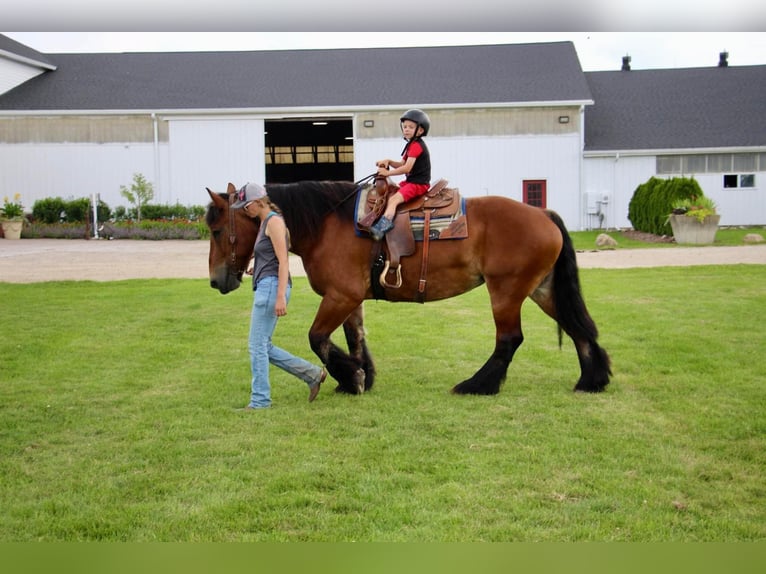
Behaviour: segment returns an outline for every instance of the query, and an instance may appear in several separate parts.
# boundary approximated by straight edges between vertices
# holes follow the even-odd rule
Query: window
[[[680,174],[720,173],[735,172],[747,173],[749,172],[766,171],[766,153],[749,153],[727,154],[697,154],[656,156],[656,173],[669,175]]]
[[[537,207],[546,208],[547,204],[547,197],[546,180],[523,180],[523,203]]]
[[[280,164],[311,164],[322,163],[353,162],[353,145],[321,146],[312,146],[275,146],[267,147],[265,151],[265,161],[267,165]]]
[[[658,174],[681,174],[681,156],[658,156],[657,161],[656,170]]]
[[[741,172],[748,172],[757,170],[756,169],[757,154],[734,154],[733,159],[733,166],[731,170]]]
[[[688,156],[682,156],[682,173],[690,174],[699,173],[705,173],[707,169],[706,165],[707,155],[690,155]]]
[[[755,188],[755,174],[725,174],[723,177],[723,188]]]
[[[732,158],[731,154],[714,154],[710,156],[708,164],[708,169],[712,172],[724,172],[732,170]]]

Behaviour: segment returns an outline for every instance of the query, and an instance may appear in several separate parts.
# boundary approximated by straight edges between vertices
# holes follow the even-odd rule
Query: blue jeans
[[[269,276],[259,280],[254,296],[249,337],[249,348],[252,375],[250,407],[257,408],[265,408],[271,405],[269,374],[269,365],[273,364],[307,383],[311,387],[320,381],[322,369],[272,344],[272,338],[278,318],[274,312],[278,281],[277,276]],[[288,284],[286,296],[289,302],[291,288]]]

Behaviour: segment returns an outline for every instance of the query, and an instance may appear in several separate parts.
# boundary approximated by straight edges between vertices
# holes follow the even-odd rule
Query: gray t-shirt
[[[280,217],[277,213],[272,211],[264,220],[261,224],[254,248],[253,290],[256,289],[258,281],[265,277],[274,276],[278,276],[279,268],[279,262],[270,238],[265,233],[267,223],[272,216]],[[288,284],[291,285],[291,278],[288,274]]]

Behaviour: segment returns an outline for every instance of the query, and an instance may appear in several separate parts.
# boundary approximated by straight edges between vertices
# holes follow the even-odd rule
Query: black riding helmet
[[[409,120],[415,122],[418,126],[423,128],[423,133],[421,137],[427,136],[430,128],[430,119],[426,113],[419,109],[410,109],[403,114],[400,119],[400,123],[405,120]]]

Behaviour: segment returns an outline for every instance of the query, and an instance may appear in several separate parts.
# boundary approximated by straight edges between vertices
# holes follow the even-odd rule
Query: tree
[[[154,195],[153,184],[147,180],[140,172],[133,175],[133,183],[129,189],[125,186],[120,186],[120,194],[124,197],[135,207],[137,216],[137,221],[141,222],[141,211],[143,206],[153,199]]]

